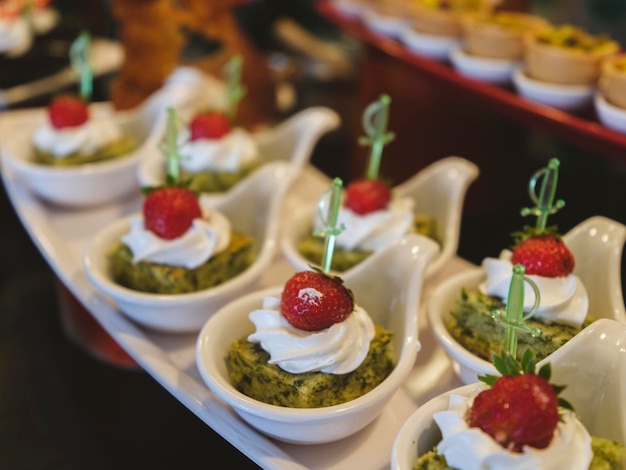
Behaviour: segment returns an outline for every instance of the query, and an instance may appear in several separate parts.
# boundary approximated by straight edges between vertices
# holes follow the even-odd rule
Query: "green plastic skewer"
[[[70,48],[70,61],[74,70],[76,71],[79,77],[80,85],[80,96],[86,101],[90,101],[93,90],[93,72],[89,63],[91,38],[89,32],[83,31],[73,43]]]
[[[179,166],[180,156],[178,146],[178,132],[177,117],[175,109],[168,107],[167,112],[168,116],[167,121],[164,139],[159,145],[159,148],[163,153],[166,158],[167,164],[167,180],[168,184],[177,185],[180,179],[180,164]]]
[[[224,71],[225,78],[227,85],[227,115],[231,121],[234,121],[238,104],[246,93],[246,87],[241,84],[241,79],[243,60],[242,55],[234,55],[231,59],[225,66]]]
[[[505,331],[504,353],[509,354],[512,358],[516,358],[517,348],[518,332],[521,331],[531,334],[534,338],[541,334],[541,330],[524,325],[523,322],[533,316],[539,305],[540,301],[540,293],[538,288],[532,280],[525,276],[525,267],[519,263],[513,266],[512,273],[512,277],[507,298],[506,311],[504,318],[500,310],[495,310],[491,312],[491,316],[503,326]],[[524,315],[524,283],[528,283],[533,289],[535,296],[534,305],[528,313]]]
[[[546,227],[547,219],[548,215],[555,213],[565,205],[564,201],[560,199],[554,202],[558,179],[558,171],[560,164],[558,159],[553,158],[548,162],[548,166],[539,170],[530,178],[528,191],[530,197],[537,207],[529,208],[524,208],[520,211],[522,216],[533,215],[537,216],[536,227],[537,231],[543,231]],[[539,178],[542,178],[539,196],[537,196],[536,187]]]
[[[329,272],[331,268],[335,245],[336,237],[346,228],[342,225],[338,227],[337,225],[341,200],[341,192],[343,184],[341,178],[334,178],[330,189],[324,192],[318,205],[319,213],[324,225],[322,229],[314,231],[314,236],[325,236],[325,243],[322,258],[322,268],[324,272]],[[330,200],[327,206],[326,202],[330,192]],[[327,209],[325,214],[323,209]]]
[[[363,136],[359,138],[358,142],[362,145],[368,145],[371,147],[366,174],[366,179],[377,179],[378,177],[383,150],[385,145],[392,141],[395,137],[394,132],[387,132],[389,109],[391,98],[387,95],[381,95],[379,99],[368,106],[363,113],[362,122],[367,137]]]

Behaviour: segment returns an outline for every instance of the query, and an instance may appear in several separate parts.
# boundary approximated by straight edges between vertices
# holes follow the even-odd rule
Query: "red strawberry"
[[[538,275],[548,277],[555,277],[566,276],[572,273],[575,265],[574,257],[570,251],[560,238],[552,234],[545,234],[531,237],[519,243],[514,249],[511,260],[513,264],[521,263],[525,268],[526,275]]]
[[[472,427],[477,427],[491,436],[504,447],[515,452],[521,452],[524,445],[541,449],[547,447],[551,440],[559,420],[558,403],[558,398],[551,384],[540,376],[530,373],[526,373],[519,375],[505,375],[498,378],[491,389],[486,390],[477,395],[468,413],[468,424]]]
[[[214,112],[209,112],[196,115],[190,123],[191,141],[203,138],[208,139],[218,139],[230,132],[231,128],[230,122],[227,116],[222,113]]]
[[[344,321],[354,309],[354,302],[352,292],[344,286],[343,281],[338,277],[315,271],[303,271],[297,273],[288,280],[284,287],[281,298],[281,310],[284,317],[296,328],[309,331],[318,331],[329,327],[338,322]]]
[[[68,95],[58,97],[52,100],[48,107],[48,115],[51,123],[54,128],[59,129],[74,127],[82,125],[88,120],[89,116],[87,104],[84,100],[78,97]]]
[[[184,234],[192,224],[193,219],[200,218],[202,214],[197,197],[192,191],[184,188],[171,186],[156,190],[149,194],[146,198],[143,205],[144,224],[146,228],[150,230],[158,236],[164,239],[169,240],[176,238]]]
[[[354,212],[361,215],[386,208],[391,198],[391,190],[386,184],[379,180],[369,179],[361,179],[349,184],[346,189],[346,206]]]

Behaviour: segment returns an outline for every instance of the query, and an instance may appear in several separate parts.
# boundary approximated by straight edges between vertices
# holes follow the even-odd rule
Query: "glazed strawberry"
[[[214,112],[209,112],[196,115],[190,123],[191,141],[203,138],[206,139],[218,139],[230,132],[231,128],[230,122],[227,116],[222,113]]]
[[[296,328],[309,331],[318,331],[329,327],[338,322],[344,321],[351,313],[354,308],[353,296],[350,290],[344,286],[343,281],[338,277],[329,275],[316,271],[303,271],[297,273],[288,280],[284,287],[281,298],[281,310],[284,317]]]
[[[574,257],[570,251],[560,238],[553,234],[546,234],[531,237],[518,243],[513,251],[511,262],[514,264],[520,263],[524,266],[527,275],[538,275],[548,277],[554,277],[567,276],[572,273],[575,265]]]
[[[345,205],[355,213],[362,215],[386,208],[391,198],[391,190],[386,184],[379,180],[375,179],[361,179],[349,184],[346,189],[346,201]]]
[[[144,224],[146,228],[150,230],[161,238],[168,240],[176,238],[184,234],[191,225],[193,220],[202,216],[201,208],[200,208],[197,197],[192,191],[184,188],[172,186],[159,189],[150,193],[146,198],[143,205]]]
[[[59,129],[69,128],[79,126],[83,124],[88,120],[89,116],[87,104],[84,100],[78,97],[69,95],[58,97],[52,100],[47,109],[50,122],[54,128]]]
[[[524,445],[542,449],[549,445],[559,420],[558,405],[558,398],[553,388],[547,380],[531,373],[526,373],[520,375],[512,376],[506,375],[498,378],[491,389],[486,390],[477,395],[468,413],[468,424],[473,427],[477,427],[494,438],[501,446],[516,452],[521,452]]]

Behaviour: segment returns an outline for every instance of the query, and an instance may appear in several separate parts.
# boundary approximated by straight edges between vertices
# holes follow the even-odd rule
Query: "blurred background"
[[[397,185],[436,159],[451,155],[462,156],[480,165],[481,178],[469,188],[458,254],[475,263],[511,244],[510,233],[523,227],[519,210],[528,204],[527,185],[530,176],[555,156],[562,162],[557,196],[568,204],[554,219],[563,233],[591,215],[604,215],[626,224],[623,190],[626,179],[624,160],[566,142],[547,132],[506,120],[457,90],[445,87],[346,33],[318,11],[314,0],[109,0],[57,0],[52,3],[60,14],[59,26],[38,38],[29,53],[12,61],[0,56],[0,111],[43,106],[64,86],[34,94],[15,94],[15,88],[52,75],[67,67],[67,50],[72,40],[85,28],[95,37],[109,40],[127,53],[124,62],[95,78],[95,100],[111,100],[120,109],[132,107],[154,91],[177,64],[191,64],[214,74],[233,53],[243,53],[245,64],[243,79],[250,97],[242,102],[239,120],[248,128],[272,124],[312,105],[329,106],[343,118],[341,128],[324,136],[313,153],[312,164],[331,177],[338,176],[348,181],[362,174],[367,154],[355,141],[362,132],[360,117],[365,105],[385,92],[392,97],[390,127],[398,138],[386,148],[381,172]],[[113,362],[93,357],[65,335],[59,312],[59,284],[24,230],[4,192],[0,194],[0,434],[0,467],[10,469],[188,468],[225,462],[238,468],[255,468],[254,464],[240,454],[122,354]],[[554,22],[576,24],[594,33],[606,33],[626,45],[626,3],[622,0],[537,0],[505,2],[510,8],[534,12]],[[162,15],[164,4],[171,2],[179,13],[175,21]]]

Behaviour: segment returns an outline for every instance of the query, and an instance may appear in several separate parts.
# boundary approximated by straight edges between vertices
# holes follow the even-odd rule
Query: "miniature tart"
[[[477,15],[484,15],[490,13],[493,8],[492,3],[486,0],[418,0],[411,4],[411,12],[412,26],[416,31],[427,34],[451,37],[461,37],[463,32],[462,21],[466,16]]]
[[[602,64],[599,85],[606,100],[616,106],[626,109],[626,54],[616,54],[605,59]]]
[[[550,24],[542,18],[528,14],[510,11],[500,11],[492,14],[481,16],[468,16],[463,19],[463,34],[465,42],[465,51],[469,54],[491,58],[515,60],[522,58],[523,48],[523,37],[526,33],[549,28]]]
[[[567,25],[550,28],[527,35],[524,39],[524,59],[526,72],[530,77],[540,81],[570,85],[590,85],[596,83],[599,78],[602,61],[607,57],[619,51],[619,44],[605,35],[592,35],[576,27]]]

